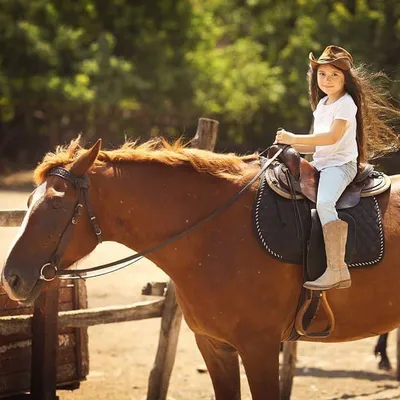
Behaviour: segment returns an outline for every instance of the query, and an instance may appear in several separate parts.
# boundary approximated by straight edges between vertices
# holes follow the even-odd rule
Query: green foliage
[[[125,135],[145,137],[160,133],[175,137],[195,128],[199,116],[213,117],[221,121],[220,148],[242,150],[269,145],[278,126],[297,131],[308,131],[311,119],[306,77],[309,51],[319,55],[325,46],[332,43],[348,48],[359,62],[366,63],[376,70],[385,70],[394,80],[391,89],[394,97],[399,97],[400,19],[400,3],[396,0],[143,0],[136,1],[118,0],[107,2],[99,0],[0,0],[0,153],[4,154],[11,146],[21,146],[23,138],[29,147],[33,143],[47,150],[83,131],[85,137],[101,136],[109,142],[122,141]]]

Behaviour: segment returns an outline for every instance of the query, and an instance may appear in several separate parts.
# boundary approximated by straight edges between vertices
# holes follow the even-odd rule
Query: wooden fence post
[[[149,379],[147,400],[165,400],[167,395],[172,369],[174,364],[181,322],[182,317],[182,313],[176,301],[174,286],[172,281],[168,282],[167,293],[165,301],[165,306],[162,317],[159,341],[156,357]],[[218,128],[218,121],[205,118],[200,118],[198,122],[197,132],[191,143],[192,147],[213,151],[216,143]]]
[[[192,147],[206,150],[213,151],[214,150],[217,138],[219,121],[206,118],[200,118],[198,122],[197,132],[195,136],[191,142]]]
[[[290,400],[293,382],[293,379],[295,374],[296,364],[297,342],[283,342],[283,361],[280,376],[280,382],[281,400]]]
[[[58,312],[59,288],[58,284],[53,284],[47,290],[43,292],[35,302],[32,324],[32,344],[31,367],[31,393],[33,400],[55,400],[59,398],[56,395],[57,369],[56,355],[58,344]]]
[[[147,400],[157,400],[166,399],[171,375],[174,363],[182,317],[182,313],[176,301],[174,286],[171,279],[168,284],[162,317],[158,348],[154,365],[150,374],[148,390],[147,396]]]

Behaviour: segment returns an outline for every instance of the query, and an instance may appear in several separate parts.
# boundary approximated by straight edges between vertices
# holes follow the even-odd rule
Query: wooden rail
[[[79,328],[103,324],[107,324],[119,322],[132,321],[153,318],[162,317],[165,303],[165,299],[138,302],[131,305],[121,306],[114,306],[100,307],[87,309],[66,311],[58,313],[58,329],[68,328]],[[8,316],[0,317],[0,335],[27,334],[31,334],[33,315],[18,315],[16,316]]]
[[[16,227],[20,226],[24,217],[26,213],[26,210],[0,210],[0,227]]]

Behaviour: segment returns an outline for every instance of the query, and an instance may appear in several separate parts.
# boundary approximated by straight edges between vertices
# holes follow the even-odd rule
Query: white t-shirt
[[[346,93],[333,103],[326,105],[327,96],[320,100],[314,113],[314,133],[320,133],[329,132],[332,124],[334,120],[338,119],[347,121],[345,132],[340,140],[332,145],[316,146],[316,150],[313,156],[313,165],[319,170],[331,166],[339,166],[351,161],[357,161],[358,151],[356,137],[356,132],[357,124],[356,119],[357,107],[352,97]]]

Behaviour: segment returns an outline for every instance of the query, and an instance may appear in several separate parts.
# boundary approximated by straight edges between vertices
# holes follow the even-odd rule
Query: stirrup
[[[308,309],[311,303],[312,295],[311,291],[307,290],[306,296],[306,300],[301,308],[298,313],[295,320],[295,329],[298,334],[305,337],[310,338],[328,338],[334,329],[335,325],[335,318],[331,308],[327,300],[325,291],[320,293],[321,299],[321,304],[327,316],[328,320],[326,327],[323,331],[317,332],[309,332],[304,328],[303,324],[303,320],[304,316]]]

